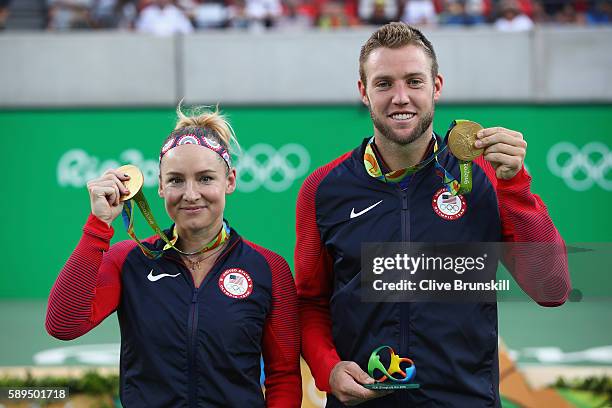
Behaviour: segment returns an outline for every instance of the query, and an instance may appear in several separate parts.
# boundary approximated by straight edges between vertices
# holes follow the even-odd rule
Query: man
[[[181,9],[176,6],[174,0],[154,0],[142,10],[136,22],[136,30],[140,32],[153,34],[160,36],[170,36],[177,33],[186,34],[193,32],[193,27],[190,21]]]
[[[416,406],[437,407],[470,407],[499,406],[497,346],[497,309],[495,303],[443,303],[425,302],[381,303],[363,302],[361,298],[361,243],[366,242],[545,242],[565,248],[541,200],[530,192],[530,178],[523,166],[527,145],[519,132],[498,127],[482,129],[474,146],[484,149],[484,154],[475,160],[473,167],[473,187],[471,193],[456,197],[457,210],[445,211],[433,197],[447,191],[434,160],[425,160],[437,155],[437,162],[457,178],[458,160],[446,150],[437,154],[443,140],[433,133],[434,104],[440,97],[443,84],[432,45],[418,30],[402,23],[390,23],[377,30],[361,49],[358,87],[363,103],[369,108],[374,128],[374,137],[365,139],[359,147],[318,169],[306,179],[298,197],[297,209],[296,280],[299,296],[303,355],[310,367],[318,388],[328,393],[327,407],[360,404],[366,407]],[[411,358],[417,367],[416,381],[422,388],[392,392],[367,390],[361,385],[375,382],[364,370],[371,352],[381,345],[391,346],[398,355]],[[515,256],[503,258],[523,289],[533,298],[543,287],[547,289],[546,306],[563,305],[569,293],[570,286],[565,255],[558,258],[536,277],[525,266],[530,260]]]

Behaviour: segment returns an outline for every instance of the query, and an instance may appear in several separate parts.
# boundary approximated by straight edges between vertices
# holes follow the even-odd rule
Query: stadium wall
[[[372,31],[364,28],[346,31],[287,33],[274,32],[262,34],[228,32],[199,32],[192,35],[163,38],[120,32],[74,32],[67,34],[35,33],[6,33],[0,36],[0,107],[139,107],[171,106],[184,97],[186,103],[217,103],[238,105],[327,104],[351,104],[359,101],[356,89],[359,48]],[[426,32],[436,47],[445,81],[442,103],[604,103],[612,101],[612,81],[608,81],[612,66],[611,28],[541,27],[526,33],[502,33],[488,27],[469,29],[437,29]]]

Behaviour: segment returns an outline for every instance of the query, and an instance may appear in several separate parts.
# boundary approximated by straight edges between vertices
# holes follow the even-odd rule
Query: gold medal
[[[128,165],[130,164],[119,167],[117,170],[118,172],[127,174],[131,178],[128,180],[123,182],[123,183],[130,193],[127,195],[122,195],[120,199],[121,202],[126,201],[133,198],[142,188],[144,183],[144,177],[142,173],[139,168],[134,165]]]
[[[483,149],[479,149],[475,148],[474,144],[477,139],[476,135],[478,131],[482,130],[483,128],[480,124],[470,121],[463,120],[461,121],[457,121],[456,125],[452,128],[448,137],[448,146],[455,157],[462,161],[468,162],[472,161],[483,153]]]

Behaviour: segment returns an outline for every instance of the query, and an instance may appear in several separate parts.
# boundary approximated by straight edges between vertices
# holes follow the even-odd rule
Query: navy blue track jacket
[[[472,193],[463,197],[464,210],[458,218],[439,213],[433,198],[444,187],[432,164],[413,175],[406,191],[397,185],[380,181],[367,174],[363,161],[365,147],[369,139],[364,139],[361,146],[313,172],[303,184],[297,203],[297,239],[295,261],[302,339],[302,351],[320,389],[328,392],[328,407],[342,406],[330,392],[329,373],[340,360],[356,361],[366,373],[369,354],[380,345],[390,345],[399,355],[411,358],[417,367],[415,382],[421,384],[421,389],[402,391],[359,405],[365,407],[499,407],[498,328],[496,303],[367,303],[361,301],[361,242],[552,242],[564,244],[540,199],[529,191],[530,178],[523,168],[512,180],[497,180],[493,168],[481,157],[474,162]],[[566,262],[551,266],[549,275],[538,278],[558,294],[559,304],[563,303],[570,289]],[[439,156],[439,162],[459,180],[457,159],[446,151]],[[533,277],[521,275],[520,260],[507,258],[505,263],[515,271],[515,277],[525,289]],[[371,206],[370,210],[356,217],[351,215]]]
[[[123,407],[300,407],[301,387],[299,363],[299,334],[295,286],[287,263],[277,254],[244,240],[232,229],[229,242],[199,287],[195,287],[191,274],[175,251],[169,251],[157,260],[148,259],[132,241],[122,241],[108,248],[113,230],[94,216],[90,216],[79,244],[62,270],[51,292],[46,325],[49,333],[60,339],[73,339],[87,332],[116,309],[121,331],[120,394]],[[260,360],[262,353],[265,362],[266,380],[266,401],[260,385]],[[145,245],[158,251],[165,243],[156,236],[147,239]]]

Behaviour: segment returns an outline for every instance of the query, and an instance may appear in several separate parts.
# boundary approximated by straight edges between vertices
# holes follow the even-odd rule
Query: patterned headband
[[[209,129],[203,129],[199,127],[185,127],[173,131],[170,135],[170,137],[166,143],[162,146],[159,157],[160,163],[163,156],[170,150],[175,147],[188,144],[200,145],[213,151],[219,155],[224,161],[228,167],[228,169],[232,169],[231,162],[231,158],[226,148],[216,140],[221,140],[221,139],[216,131]]]

